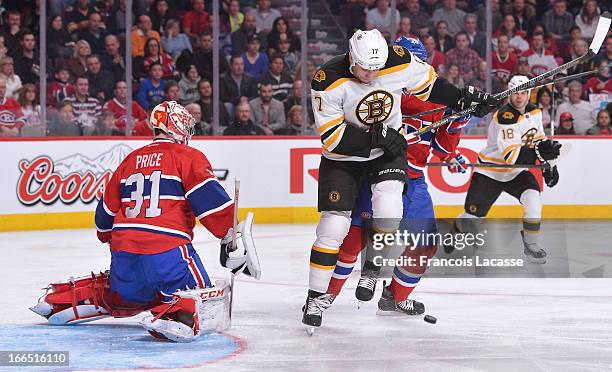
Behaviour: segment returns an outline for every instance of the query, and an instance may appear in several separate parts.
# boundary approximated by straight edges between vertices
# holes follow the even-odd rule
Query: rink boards
[[[92,227],[95,206],[114,170],[129,152],[150,142],[149,139],[136,138],[132,139],[107,137],[96,139],[72,138],[18,139],[0,141],[0,148],[4,158],[0,168],[3,172],[0,187],[0,231]],[[191,145],[203,151],[211,161],[216,174],[230,194],[233,194],[233,178],[241,178],[240,214],[254,210],[257,223],[311,223],[317,220],[316,208],[318,168],[321,149],[320,140],[315,137],[217,137],[191,141]],[[572,136],[560,140],[572,144],[572,151],[559,163],[560,181],[555,188],[543,188],[544,218],[612,218],[612,177],[606,157],[612,144],[612,137],[599,138]],[[454,217],[461,211],[469,181],[469,173],[464,175],[451,174],[445,168],[427,168],[426,174],[438,217]],[[522,210],[511,197],[503,195],[489,215],[499,217],[519,217]],[[460,150],[472,162],[476,161],[477,153],[485,144],[485,139],[480,137],[467,137],[461,141]]]

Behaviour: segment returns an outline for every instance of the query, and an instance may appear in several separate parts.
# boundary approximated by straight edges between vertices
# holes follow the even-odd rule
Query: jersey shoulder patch
[[[389,45],[388,57],[383,69],[385,69],[404,64],[407,64],[411,62],[411,54],[408,50],[403,47],[399,45]]]
[[[314,75],[311,85],[312,89],[316,91],[323,91],[325,90],[341,79],[349,79],[354,78],[349,69],[348,54],[345,54],[334,57],[320,67]]]
[[[496,121],[500,124],[504,125],[515,124],[520,120],[521,114],[515,109],[511,105],[506,104],[497,111],[495,115]]]

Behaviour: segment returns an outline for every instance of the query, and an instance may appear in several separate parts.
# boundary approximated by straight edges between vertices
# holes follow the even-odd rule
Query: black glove
[[[543,170],[543,174],[544,180],[547,186],[551,188],[555,186],[558,183],[559,179],[559,173],[556,165],[552,166]]]
[[[407,150],[407,141],[398,131],[384,124],[376,124],[370,129],[371,137],[371,148],[380,148],[384,150],[385,154],[395,157],[403,153]]]
[[[547,139],[536,143],[534,148],[537,158],[542,162],[544,162],[556,159],[560,154],[560,149],[562,144],[557,141]]]
[[[461,111],[470,107],[474,104],[477,104],[472,114],[477,117],[482,117],[495,110],[499,104],[500,100],[485,92],[480,91],[472,86],[467,86],[461,90],[461,95],[462,97],[458,103],[457,110]]]

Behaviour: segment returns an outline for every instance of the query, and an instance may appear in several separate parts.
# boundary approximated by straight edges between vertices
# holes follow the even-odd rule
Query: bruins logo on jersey
[[[404,57],[405,53],[405,51],[403,47],[399,45],[393,45],[393,49],[396,54],[400,57]]]
[[[510,111],[505,111],[504,113],[503,111],[502,118],[505,119],[510,120],[514,120],[516,118],[514,113]]]
[[[373,125],[382,122],[388,118],[392,110],[394,99],[390,93],[382,90],[377,90],[371,92],[358,103],[356,109],[356,116],[361,123],[365,125]]]
[[[538,131],[537,129],[532,127],[523,134],[521,138],[523,145],[532,148],[534,147],[534,140],[536,136]]]
[[[326,79],[326,75],[325,71],[319,69],[313,78],[316,81],[320,83]]]

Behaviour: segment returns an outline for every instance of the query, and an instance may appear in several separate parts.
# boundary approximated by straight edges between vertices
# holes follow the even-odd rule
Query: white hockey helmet
[[[158,129],[174,139],[178,143],[187,145],[191,138],[194,129],[195,121],[191,114],[181,105],[173,101],[164,101],[156,106],[152,111],[150,117],[150,124],[154,129]]]
[[[357,30],[349,40],[349,52],[352,59],[350,69],[357,65],[366,70],[379,70],[383,68],[388,58],[388,45],[384,37],[377,29],[367,31]]]
[[[508,85],[508,89],[512,89],[517,86],[521,85],[529,81],[529,79],[527,76],[521,75],[515,75],[509,80]]]

